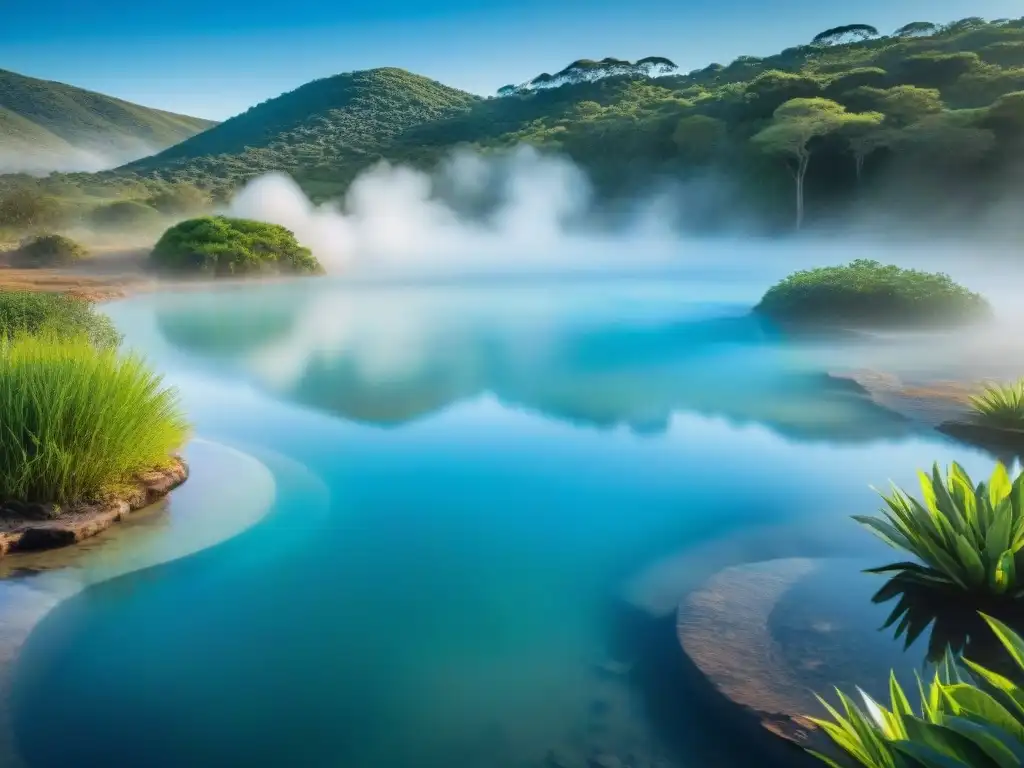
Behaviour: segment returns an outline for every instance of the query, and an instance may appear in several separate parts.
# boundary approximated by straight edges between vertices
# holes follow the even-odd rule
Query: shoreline
[[[162,499],[185,482],[189,475],[188,465],[181,457],[176,457],[167,469],[154,470],[141,474],[137,479],[134,487],[129,493],[105,502],[90,504],[78,504],[52,518],[41,519],[30,515],[20,516],[10,513],[10,509],[23,510],[31,506],[9,501],[0,505],[0,558],[10,553],[46,550],[73,545],[92,537],[123,520],[131,513],[148,507]]]

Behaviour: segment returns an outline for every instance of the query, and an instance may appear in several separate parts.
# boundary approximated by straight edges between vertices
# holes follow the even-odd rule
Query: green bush
[[[780,321],[809,322],[838,325],[886,326],[942,325],[974,321],[988,317],[991,309],[984,298],[955,283],[948,275],[883,265],[872,260],[857,260],[848,265],[813,269],[794,273],[771,288],[755,308],[755,312]]]
[[[147,201],[148,205],[163,214],[174,215],[193,214],[209,208],[212,203],[211,197],[193,184],[181,183],[172,185],[154,195]]]
[[[36,237],[24,243],[15,254],[16,260],[21,264],[40,267],[65,265],[74,263],[88,256],[88,252],[83,246],[71,239],[61,235],[53,234],[49,234]]]
[[[174,272],[204,274],[219,276],[242,275],[256,273],[297,274],[322,272],[321,267],[308,249],[299,245],[293,233],[282,226],[250,220],[215,216],[190,219],[168,229],[156,244],[151,256],[152,263],[159,269]]]
[[[3,416],[4,439],[0,441],[0,498],[8,500],[61,503],[96,499],[122,488],[141,472],[165,466],[187,437],[189,427],[179,407],[176,391],[161,386],[161,377],[151,372],[138,356],[120,356],[115,349],[98,350],[85,339],[60,339],[49,336],[22,335],[0,341],[0,412]]]
[[[122,229],[156,229],[162,224],[163,220],[159,212],[147,204],[137,201],[119,201],[97,207],[91,213],[89,218],[92,225],[98,228],[107,230]]]
[[[862,708],[838,691],[843,713],[822,701],[832,720],[811,718],[855,764],[869,768],[1017,768],[1024,763],[1024,692],[1019,683],[971,661],[966,661],[967,671],[961,671],[951,656],[927,687],[920,683],[920,713],[915,713],[906,694],[894,677],[890,678],[890,706],[886,708],[863,694],[866,706]],[[1020,672],[1024,674],[1024,641],[1006,625],[987,616],[983,616]],[[840,768],[838,763],[820,754],[812,753],[834,768]]]
[[[975,418],[982,423],[1001,428],[1019,429],[1024,430],[1024,378],[1013,383],[1004,385],[989,385],[978,395],[971,397],[970,402]]]
[[[882,518],[859,516],[854,518],[891,546],[914,555],[921,563],[901,562],[869,571],[875,573],[896,573],[905,581],[944,589],[979,600],[1016,599],[1024,596],[1024,579],[1018,578],[1018,570],[1024,575],[1024,473],[1011,482],[1004,465],[998,463],[988,482],[974,485],[965,471],[954,462],[945,478],[936,465],[930,475],[919,473],[923,501],[918,501],[897,488],[884,498],[886,505]]]
[[[84,336],[95,346],[101,348],[116,347],[122,340],[108,317],[96,313],[92,302],[83,298],[51,293],[0,290],[0,338],[10,338],[22,333],[43,334],[64,338]]]

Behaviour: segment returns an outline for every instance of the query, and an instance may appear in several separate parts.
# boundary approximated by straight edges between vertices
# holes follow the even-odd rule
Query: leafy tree
[[[864,40],[880,35],[875,27],[865,24],[851,24],[831,28],[820,33],[812,39],[812,45],[836,45]]]
[[[860,87],[866,87],[883,88],[887,86],[889,81],[889,76],[886,70],[879,67],[859,67],[854,69],[844,71],[836,75],[829,80],[825,90],[827,96],[838,96]]]
[[[863,87],[856,89],[844,97],[843,102],[851,109],[862,111],[875,111],[883,113],[891,126],[905,126],[927,115],[941,112],[944,106],[938,90],[904,85],[886,89]]]
[[[817,97],[822,91],[822,81],[814,77],[775,70],[769,70],[759,75],[746,86],[745,93],[747,106],[746,115],[749,119],[771,116],[779,106],[793,99]]]
[[[945,34],[950,35],[958,34],[987,26],[987,22],[983,18],[975,16],[976,17],[968,17],[951,23],[944,26],[941,31]]]
[[[496,93],[500,96],[506,96],[514,94],[517,90],[516,86],[512,84],[501,86]]]
[[[53,197],[43,193],[37,186],[19,184],[0,196],[0,225],[22,230],[35,230],[60,226],[65,218],[64,209],[60,202]]]
[[[673,132],[673,141],[678,148],[681,156],[686,162],[695,165],[705,164],[712,160],[725,144],[727,136],[727,126],[724,121],[703,115],[691,115],[681,119]]]
[[[667,74],[678,70],[678,66],[672,61],[664,57],[652,56],[638,60],[634,66],[635,70],[649,77]]]
[[[1019,67],[1024,66],[1024,40],[1007,40],[993,43],[982,48],[979,55],[987,62],[1002,67]]]
[[[985,126],[990,128],[997,134],[1016,138],[1024,135],[1024,90],[1003,95],[990,106],[983,121]]]
[[[167,230],[154,247],[150,260],[157,268],[174,272],[208,273],[217,276],[242,275],[252,273],[316,273],[323,270],[308,249],[299,245],[293,233],[282,226],[249,220],[217,216],[192,219],[182,222]]]
[[[982,65],[977,53],[965,51],[954,53],[924,53],[908,57],[902,63],[899,70],[900,77],[905,83],[926,88],[937,88],[941,89],[953,84],[958,78]]]
[[[160,215],[154,208],[139,201],[119,201],[100,206],[93,210],[90,216],[90,220],[93,225],[101,229],[140,229],[151,228],[160,226],[162,219]]]
[[[854,158],[856,180],[860,182],[866,160],[870,155],[879,150],[890,146],[894,139],[891,130],[881,127],[885,116],[876,112],[868,113],[854,113],[847,118],[842,127],[842,132],[847,141],[850,151]]]
[[[995,135],[991,130],[973,125],[974,115],[957,112],[944,112],[927,116],[908,126],[899,133],[897,141],[892,144],[894,148],[916,157],[928,167],[961,167],[978,161],[990,152],[995,144]]]
[[[804,184],[812,152],[810,145],[811,141],[839,130],[844,124],[855,118],[841,104],[822,98],[788,100],[776,110],[771,124],[753,137],[752,141],[767,153],[784,157],[795,181],[796,189],[796,228],[801,229],[804,218]]]
[[[939,30],[938,25],[930,22],[917,21],[909,23],[901,27],[894,32],[894,36],[904,38],[928,36],[935,35]]]
[[[179,183],[159,192],[148,199],[147,204],[159,212],[170,215],[174,215],[195,213],[208,208],[211,204],[210,196],[193,184],[185,183]]]
[[[21,265],[32,267],[47,267],[71,264],[87,257],[89,252],[81,245],[68,237],[55,234],[48,234],[36,237],[24,243],[16,252],[16,261]]]

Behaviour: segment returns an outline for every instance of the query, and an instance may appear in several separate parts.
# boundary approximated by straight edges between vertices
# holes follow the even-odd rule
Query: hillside
[[[0,172],[46,172],[52,170],[101,170],[165,148],[212,126],[215,122],[149,108],[61,83],[36,79],[0,69]]]
[[[400,69],[384,68],[338,75],[314,81],[281,96],[262,103],[212,129],[157,154],[133,163],[120,170],[146,175],[195,180],[207,175],[239,181],[270,170],[283,170],[315,177],[319,171],[337,177],[339,172],[349,174],[380,156],[396,137],[409,128],[461,112],[477,101],[477,97]]]
[[[554,75],[542,73],[524,85],[502,87],[500,97],[479,98],[396,68],[356,72],[315,81],[267,102],[159,154],[104,174],[72,175],[46,182],[45,194],[64,195],[68,184],[98,195],[145,198],[156,184],[189,182],[222,199],[243,182],[268,171],[287,171],[317,200],[339,197],[357,174],[380,158],[428,169],[459,145],[491,150],[526,143],[568,155],[591,175],[602,203],[631,205],[638,193],[670,184],[683,190],[675,222],[710,230],[739,226],[760,231],[784,231],[801,225],[834,222],[956,227],[977,226],[998,206],[1014,211],[1024,178],[1024,19],[993,21],[971,18],[943,25],[917,21],[887,36],[864,24],[840,27],[767,58],[743,56],[727,65],[714,63],[688,73],[652,76],[640,66],[643,62],[672,62],[654,56],[633,64],[612,58],[576,61]],[[1020,216],[1003,216],[1016,227]]]

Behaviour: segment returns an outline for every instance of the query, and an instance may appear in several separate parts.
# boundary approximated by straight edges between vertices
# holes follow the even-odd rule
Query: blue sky
[[[817,0],[648,0],[644,3],[603,0],[434,0],[281,0],[272,3],[259,0],[48,0],[44,3],[1,0],[0,67],[28,75],[62,81],[154,107],[221,120],[317,77],[378,66],[398,66],[483,95],[506,83],[521,82],[543,71],[555,71],[576,58],[668,56],[685,71],[716,61],[726,63],[740,54],[765,55],[807,40],[822,29],[844,23],[870,23],[887,32],[913,19],[941,22],[973,15],[991,18],[1021,16],[1019,0],[861,0],[854,10]]]

